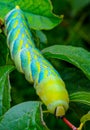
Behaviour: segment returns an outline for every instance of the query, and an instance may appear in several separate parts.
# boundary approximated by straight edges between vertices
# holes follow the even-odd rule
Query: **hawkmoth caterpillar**
[[[23,11],[17,6],[16,7],[8,13],[5,18],[5,27],[7,35],[7,44],[10,50],[11,57],[14,62],[16,67],[18,71],[25,74],[25,78],[31,83],[31,82],[34,83],[34,87],[36,90],[37,96],[38,94],[40,98],[45,105],[46,105],[49,112],[54,114],[55,112],[56,116],[63,116],[67,110],[69,106],[69,100],[68,93],[65,87],[65,85],[59,74],[54,68],[43,56],[40,51],[36,48],[33,40],[32,35],[29,28],[27,24],[26,18],[24,15]]]

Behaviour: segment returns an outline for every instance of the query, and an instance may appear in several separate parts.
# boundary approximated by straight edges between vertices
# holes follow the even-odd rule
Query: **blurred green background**
[[[53,12],[58,15],[64,15],[64,18],[62,23],[53,29],[48,31],[43,30],[43,31],[47,37],[47,42],[46,44],[42,43],[39,46],[40,50],[42,50],[44,48],[49,46],[58,44],[59,45],[70,45],[80,47],[82,47],[90,51],[90,0],[52,0],[53,8]],[[85,90],[90,91],[90,82],[82,72],[74,66],[64,61],[62,61],[54,59],[49,59],[50,61],[58,71],[60,74],[63,80],[65,81],[67,89],[69,93],[69,94],[73,92],[81,90]],[[40,100],[38,96],[36,94],[34,89],[31,84],[30,84],[25,80],[24,75],[21,74],[15,70],[10,74],[11,87],[12,85],[11,94],[12,98],[11,105],[13,106],[17,104],[25,101],[36,100]],[[74,125],[79,126],[80,117],[89,111],[89,109],[88,107],[81,104],[78,104],[70,103],[70,108],[66,114],[66,116]],[[66,126],[63,122],[52,115],[47,113],[44,114],[44,119],[48,127],[52,130],[69,130],[68,126]],[[2,51],[3,46],[5,46],[6,45],[2,45],[0,52],[1,57],[5,58],[5,55],[8,50],[9,49],[4,49],[4,51]],[[83,129],[85,130],[89,130],[87,129],[90,128],[90,122],[87,122]],[[0,34],[2,42],[5,40],[5,35],[4,37],[2,33]],[[3,60],[3,59],[0,58],[1,61],[0,65],[4,65],[5,64]],[[43,109],[45,109],[45,107],[43,104]]]

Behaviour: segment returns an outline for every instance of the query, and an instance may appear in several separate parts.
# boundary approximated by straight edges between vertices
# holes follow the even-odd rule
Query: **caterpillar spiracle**
[[[55,113],[56,116],[63,116],[67,110],[69,106],[69,98],[68,93],[65,87],[65,85],[63,81],[58,73],[50,63],[45,59],[41,53],[35,46],[34,42],[32,38],[32,35],[28,26],[27,23],[26,19],[22,10],[17,6],[13,9],[6,15],[5,20],[5,27],[7,35],[7,44],[10,50],[11,57],[14,62],[16,67],[18,71],[25,74],[25,78],[31,83],[31,82],[34,83],[34,87],[36,91],[37,95],[39,95],[39,96],[42,101],[47,107],[48,111],[53,114]]]

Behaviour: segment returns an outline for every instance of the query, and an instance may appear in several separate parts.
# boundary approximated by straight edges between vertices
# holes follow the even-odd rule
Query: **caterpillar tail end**
[[[20,8],[17,4],[16,9],[20,9]]]
[[[55,113],[56,117],[61,117],[65,115],[65,111],[64,107],[60,105],[59,107],[58,105],[55,111]]]

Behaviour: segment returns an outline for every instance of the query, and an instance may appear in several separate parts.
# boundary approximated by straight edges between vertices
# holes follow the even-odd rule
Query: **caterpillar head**
[[[65,115],[65,113],[67,110],[69,106],[69,99],[67,91],[65,87],[65,85],[61,78],[55,77],[57,78],[53,77],[49,77],[45,79],[44,78],[44,82],[43,80],[38,86],[35,86],[37,94],[38,94],[41,99],[45,104],[46,105],[49,112],[53,114],[54,114],[54,112],[57,117],[61,116],[61,117]]]
[[[64,105],[59,105],[61,106],[57,106],[55,110],[55,113],[56,117],[61,117],[65,115],[65,110],[63,106]]]

